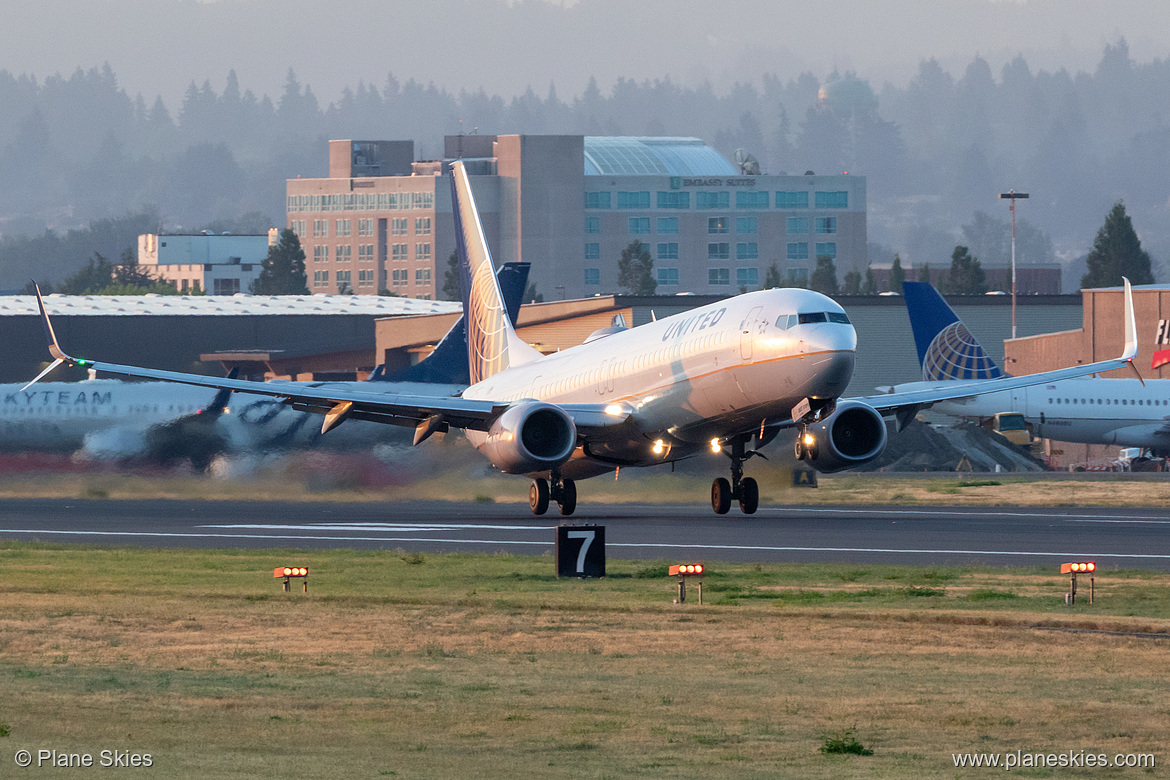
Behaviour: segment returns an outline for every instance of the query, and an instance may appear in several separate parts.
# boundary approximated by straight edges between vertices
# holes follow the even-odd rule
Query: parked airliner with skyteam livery
[[[981,423],[1007,411],[1021,414],[1035,436],[1070,442],[1146,448],[1161,456],[1170,455],[1170,379],[1108,378],[1081,378],[1044,382],[1012,390],[956,398],[935,404],[934,411]],[[925,381],[893,386],[893,392],[944,387],[956,380],[996,380],[1005,376],[935,288],[926,283],[904,283],[904,294]]]
[[[621,467],[658,465],[678,460],[709,448],[730,458],[731,479],[715,478],[710,499],[716,513],[726,513],[734,499],[745,514],[756,511],[759,496],[756,481],[743,475],[743,464],[783,429],[797,427],[797,455],[820,471],[833,472],[858,466],[881,455],[887,436],[883,414],[895,415],[901,427],[921,408],[943,400],[1069,378],[1123,366],[1135,356],[1137,347],[1131,304],[1127,295],[1127,342],[1120,358],[1033,376],[842,400],[853,371],[856,334],[843,308],[826,296],[803,289],[769,289],[745,294],[634,328],[614,332],[546,357],[520,339],[509,322],[464,166],[458,161],[452,165],[452,194],[457,248],[461,266],[471,385],[458,397],[379,392],[368,383],[265,383],[225,379],[96,362],[91,365],[102,371],[273,396],[294,408],[323,414],[326,432],[350,417],[414,427],[416,445],[435,433],[459,427],[499,471],[530,476],[529,505],[539,515],[555,500],[562,514],[572,514],[577,502],[576,481]],[[52,357],[78,366],[92,363],[63,353],[41,304]]]

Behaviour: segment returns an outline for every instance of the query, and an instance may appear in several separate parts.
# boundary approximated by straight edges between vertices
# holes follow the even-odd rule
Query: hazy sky
[[[128,93],[159,94],[174,108],[190,81],[208,79],[221,92],[227,71],[234,67],[244,88],[278,97],[290,65],[324,105],[337,98],[342,88],[364,79],[381,87],[389,71],[401,82],[411,78],[455,91],[466,88],[510,97],[530,86],[543,97],[553,81],[562,100],[581,93],[592,74],[606,93],[619,75],[639,80],[667,75],[686,86],[709,80],[719,92],[769,71],[788,79],[807,69],[822,77],[834,69],[854,70],[877,86],[888,80],[902,86],[914,75],[920,58],[935,57],[957,77],[977,53],[988,60],[997,74],[1003,63],[1022,52],[1033,69],[1093,70],[1105,45],[1124,35],[1137,62],[1170,56],[1170,2],[1147,0],[812,0],[581,0],[563,5],[543,0],[241,0],[0,0],[0,68],[43,77],[109,62]]]

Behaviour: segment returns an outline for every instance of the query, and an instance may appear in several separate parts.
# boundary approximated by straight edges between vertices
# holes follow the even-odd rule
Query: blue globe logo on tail
[[[923,355],[922,365],[923,379],[928,381],[970,379],[994,379],[1004,375],[961,321],[955,321],[937,333]]]

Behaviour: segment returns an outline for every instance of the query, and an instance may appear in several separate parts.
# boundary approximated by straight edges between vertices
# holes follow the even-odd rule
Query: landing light
[[[665,442],[661,439],[655,441],[652,448],[652,452],[657,455],[661,455],[665,450]]]
[[[604,410],[607,415],[617,417],[621,416],[624,412],[624,408],[618,404],[608,404]]]
[[[718,453],[722,451],[722,447],[719,437],[711,439],[710,446],[713,453]]]
[[[813,446],[816,442],[815,437],[810,433],[806,433],[803,437],[803,442],[805,446],[809,447]]]

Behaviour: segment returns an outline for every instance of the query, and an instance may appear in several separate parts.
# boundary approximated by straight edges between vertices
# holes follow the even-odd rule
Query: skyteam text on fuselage
[[[634,328],[624,329],[546,357],[520,339],[509,321],[464,166],[458,161],[452,164],[451,181],[456,245],[460,261],[471,385],[458,397],[412,392],[378,393],[366,388],[248,382],[96,362],[99,370],[277,397],[294,408],[323,414],[326,432],[352,418],[415,427],[415,443],[454,428],[463,429],[471,442],[502,472],[532,476],[528,499],[534,512],[541,515],[554,500],[563,514],[572,514],[578,501],[575,480],[621,467],[668,463],[707,447],[730,458],[731,481],[719,476],[712,484],[711,505],[717,513],[726,513],[735,499],[746,514],[756,511],[759,491],[754,479],[743,476],[743,465],[783,429],[797,427],[797,455],[821,471],[838,471],[866,463],[882,454],[887,436],[883,415],[894,415],[902,424],[919,409],[947,399],[1047,382],[1123,366],[1136,355],[1136,335],[1127,327],[1127,345],[1118,359],[1021,378],[949,383],[945,388],[841,399],[852,374],[857,336],[843,309],[825,295],[802,289],[774,289],[748,293]],[[42,315],[53,358],[79,363],[61,349],[41,301]]]

